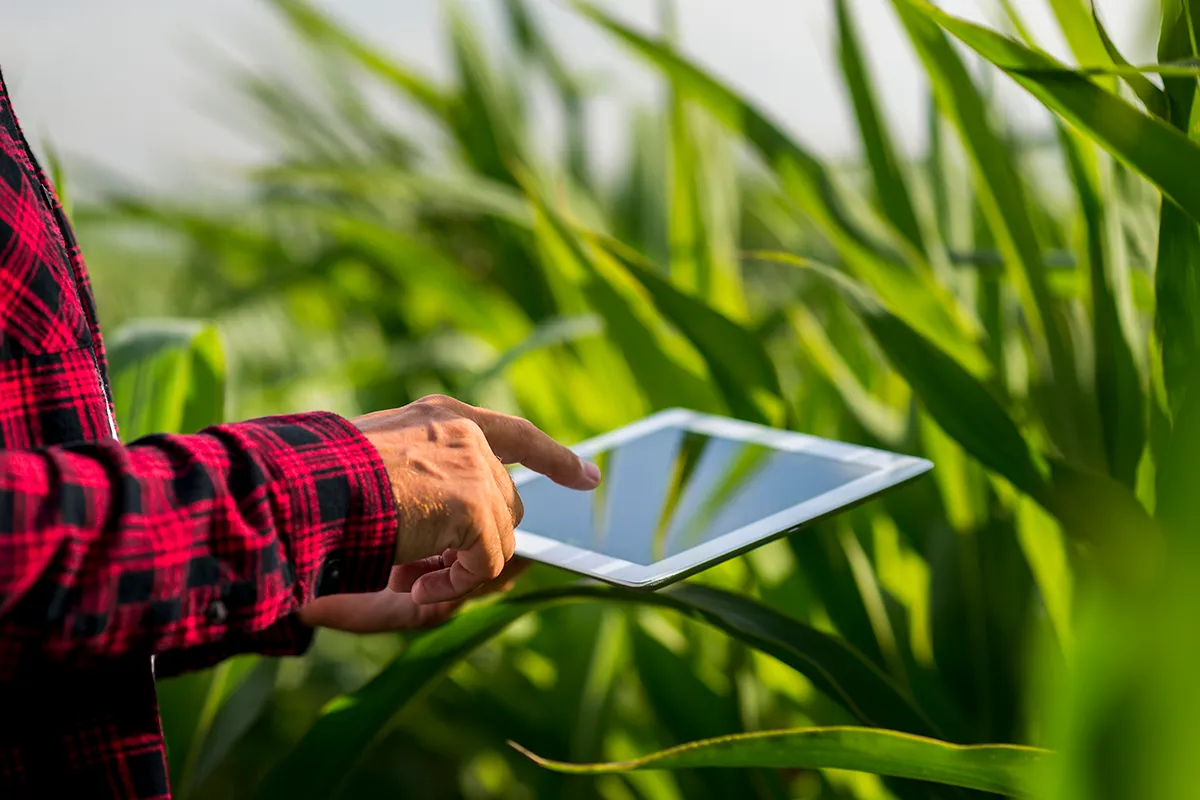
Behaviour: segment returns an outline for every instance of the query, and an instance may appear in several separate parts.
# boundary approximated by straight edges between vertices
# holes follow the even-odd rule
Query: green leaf
[[[514,747],[542,766],[561,772],[593,774],[648,769],[748,766],[809,769],[841,769],[921,780],[1018,797],[1033,797],[1042,784],[1044,771],[1055,756],[1051,751],[1014,745],[985,745],[963,746],[892,731],[849,727],[830,727],[746,733],[693,742],[629,761],[591,764],[575,764],[543,759],[513,743]]]
[[[918,253],[928,254],[922,231],[894,143],[891,138],[873,89],[870,73],[864,59],[855,26],[847,0],[838,0],[836,5],[841,71],[852,100],[867,160],[870,166],[877,199],[887,219]]]
[[[788,317],[796,333],[798,342],[813,365],[837,390],[847,408],[867,431],[889,446],[898,446],[908,427],[908,420],[898,409],[887,404],[864,387],[816,318],[804,305],[798,304],[789,309]]]
[[[185,797],[198,784],[196,766],[203,752],[208,749],[210,753],[227,749],[227,742],[209,742],[214,721],[232,694],[239,689],[256,664],[257,658],[247,657],[229,660],[214,668],[161,681],[158,690],[164,735],[169,751],[172,784],[176,786],[180,797]]]
[[[1180,408],[1176,412],[1168,439],[1159,456],[1156,496],[1157,500],[1156,515],[1172,534],[1194,542],[1200,529],[1200,493],[1196,489],[1196,474],[1197,456],[1200,452],[1200,391],[1190,391],[1184,395]]]
[[[481,644],[494,636],[530,609],[513,603],[500,603],[462,614],[439,629],[416,637],[407,650],[361,689],[330,701],[313,727],[267,776],[258,792],[258,797],[330,798],[366,749],[381,733],[395,714],[435,677]]]
[[[364,67],[404,93],[428,111],[439,117],[444,116],[449,106],[449,99],[442,91],[417,74],[395,62],[338,24],[330,17],[305,0],[269,0],[273,8],[285,18],[296,31],[312,42],[335,47],[345,53]]]
[[[671,281],[679,288],[702,299],[705,303],[730,317],[745,319],[746,306],[737,254],[739,190],[737,173],[729,146],[713,123],[691,104],[685,87],[672,85],[669,120],[668,157],[668,233]]]
[[[987,388],[962,368],[943,351],[896,317],[886,313],[868,313],[863,317],[866,325],[897,371],[904,377],[933,419],[979,461],[1034,497],[1042,496],[1043,476],[1032,450],[1011,418]]]
[[[538,223],[535,228],[547,265],[560,274],[605,321],[605,333],[624,359],[652,407],[663,408],[678,406],[712,410],[721,406],[704,373],[704,366],[686,343],[666,327],[665,322],[637,282],[612,257],[583,241],[561,218],[535,195],[531,194],[538,210]]]
[[[416,173],[391,165],[374,163],[361,167],[340,163],[334,166],[315,164],[272,165],[255,171],[254,178],[273,186],[285,186],[306,189],[336,189],[356,195],[363,195],[378,202],[413,201],[428,210],[450,217],[488,216],[525,227],[531,224],[528,208],[521,194],[508,185],[476,174],[451,172],[433,175]],[[271,199],[269,203],[276,208],[289,208],[287,200]]]
[[[1121,77],[1143,104],[1148,112],[1161,119],[1166,119],[1168,111],[1166,94],[1143,74],[1134,72]],[[1095,27],[1110,60],[1115,64],[1122,67],[1131,66],[1110,38],[1099,16],[1098,10],[1093,3],[1092,13]]]
[[[821,162],[784,133],[781,127],[725,86],[668,48],[635,32],[593,6],[578,1],[574,4],[582,13],[603,27],[681,86],[723,124],[746,139],[767,166],[773,170],[788,196],[838,249],[849,270],[869,285],[910,324],[943,345],[952,355],[974,373],[986,372],[988,363],[977,347],[975,330],[962,313],[950,293],[933,279],[930,268],[907,269],[882,253],[853,222],[829,173]]]
[[[1110,51],[1098,29],[1093,7],[1089,9],[1090,4],[1084,0],[1048,0],[1062,31],[1077,61],[1085,65],[1107,65],[1110,60]]]
[[[1021,548],[1029,567],[1054,633],[1063,652],[1068,654],[1073,650],[1072,608],[1074,577],[1070,568],[1068,547],[1059,523],[1031,500],[1021,497],[1016,503],[1016,531]]]
[[[774,365],[759,339],[750,331],[693,297],[676,288],[649,269],[628,258],[622,258],[619,251],[613,253],[625,268],[649,293],[659,311],[683,333],[702,355],[732,412],[747,420],[768,424],[782,425],[784,411],[781,386]]]
[[[547,319],[540,324],[524,339],[504,352],[489,366],[475,375],[458,390],[458,397],[465,402],[473,402],[473,398],[493,381],[501,379],[513,364],[529,354],[599,335],[603,330],[602,322],[597,315],[581,315],[568,317]]]
[[[657,594],[587,586],[551,590],[513,598],[464,613],[442,627],[415,637],[407,650],[360,689],[331,702],[293,750],[271,771],[258,791],[260,797],[324,798],[332,796],[370,745],[386,730],[394,715],[437,676],[525,614],[566,602],[591,600],[636,603],[672,610],[698,619],[783,662],[805,675],[814,685],[864,724],[889,727],[935,736],[941,734],[914,702],[871,662],[837,638],[782,615],[746,597],[703,586],[683,584]]]
[[[662,386],[654,400],[656,406],[693,405],[704,395],[700,387],[690,388],[683,378],[693,381],[686,369],[668,358],[669,353],[652,353],[649,344],[659,337],[650,320],[642,321],[638,298],[621,285],[632,277],[650,297],[658,312],[671,322],[700,353],[731,411],[742,418],[759,423],[781,423],[782,410],[781,391],[773,365],[756,336],[698,300],[680,291],[649,269],[633,262],[636,256],[623,247],[610,249],[613,240],[603,241],[575,229],[539,194],[530,195],[549,225],[551,235],[564,244],[575,260],[591,272],[586,284],[592,304],[607,318],[614,336],[621,336],[621,348],[645,387]],[[683,402],[667,402],[672,395]]]
[[[1110,153],[1144,176],[1196,220],[1200,220],[1200,184],[1190,177],[1200,172],[1200,148],[1179,130],[1164,122],[1141,113],[1133,106],[1084,77],[1073,72],[1041,51],[1033,50],[995,32],[954,17],[920,0],[895,0],[911,10],[912,14],[936,23],[1010,76],[1051,110],[1085,132]]]
[[[1106,476],[1092,473],[1057,459],[1050,459],[1052,491],[1041,503],[1060,520],[1069,535],[1090,545],[1095,561],[1108,579],[1118,583],[1136,584],[1145,580],[1160,554],[1161,531],[1132,491]]]
[[[698,676],[685,654],[678,654],[649,634],[637,629],[632,638],[632,648],[639,679],[644,688],[645,700],[659,726],[668,732],[672,740],[684,740],[695,737],[713,737],[741,727],[736,700],[732,694],[719,694]],[[687,798],[713,798],[717,800],[733,797],[753,797],[753,790],[747,775],[741,772],[728,771],[720,774],[685,772],[676,776]]]
[[[956,127],[975,174],[979,201],[1004,258],[1009,277],[1015,287],[1032,334],[1032,345],[1041,358],[1047,359],[1056,381],[1063,387],[1071,387],[1076,379],[1046,281],[1045,269],[1022,178],[1009,147],[993,127],[987,105],[959,56],[920,0],[893,0],[893,4],[929,75],[937,102],[942,112]]]
[[[874,300],[869,293],[849,279],[824,265],[784,253],[754,253],[753,258],[790,264],[810,270],[836,286],[856,310],[890,363],[909,384],[932,418],[971,455],[1023,491],[1043,501],[1047,498],[1046,477],[1037,457],[1015,423],[988,389],[943,350],[911,327],[897,315]]]
[[[1200,365],[1200,284],[1195,266],[1200,262],[1200,232],[1195,215],[1164,201],[1161,208],[1155,276],[1156,315],[1155,319],[1156,331],[1160,339],[1163,377],[1171,413],[1178,413],[1187,401],[1186,390],[1195,379]],[[1158,56],[1162,60],[1197,57],[1195,24],[1200,5],[1191,0],[1175,0],[1164,6]],[[1195,148],[1192,128],[1196,91],[1196,79],[1163,79],[1168,102],[1168,123]],[[1177,169],[1187,169],[1183,164],[1176,164]]]
[[[1109,224],[1101,189],[1099,169],[1091,145],[1081,141],[1074,132],[1060,128],[1060,136],[1084,217],[1091,298],[1095,389],[1109,474],[1128,487],[1135,486],[1137,468],[1146,444],[1146,401],[1139,372],[1121,315],[1120,298],[1128,304],[1130,289],[1127,276],[1117,271],[1117,265],[1110,256]]]
[[[255,659],[252,668],[226,676],[224,700],[212,720],[196,754],[191,773],[180,786],[181,798],[185,789],[200,786],[261,716],[268,706],[273,695],[281,661],[276,658]]]
[[[883,654],[875,634],[868,609],[832,523],[824,523],[815,528],[787,537],[787,543],[795,558],[797,574],[819,597],[827,615],[839,634],[852,646],[878,666],[884,665]]]
[[[129,441],[154,433],[193,433],[202,428],[225,421],[226,393],[226,373],[222,348],[216,329],[206,323],[184,320],[146,320],[128,324],[116,333],[109,348],[110,375],[119,424],[124,437]]]
[[[792,667],[806,676],[815,686],[865,724],[931,735],[941,735],[937,725],[879,668],[843,641],[769,609],[750,598],[701,585],[686,583],[648,597],[644,601],[698,615],[706,622]]]
[[[545,35],[524,0],[505,0],[504,5],[509,26],[522,53],[540,67],[551,82],[558,95],[564,117],[567,170],[582,185],[591,185],[588,159],[591,152],[590,132],[584,106],[585,90],[584,82],[575,77],[559,56],[549,38]]]

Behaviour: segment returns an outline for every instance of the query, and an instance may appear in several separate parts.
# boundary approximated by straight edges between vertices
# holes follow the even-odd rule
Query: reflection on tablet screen
[[[877,470],[871,465],[843,462],[805,453],[778,451],[762,445],[713,436],[680,428],[667,428],[630,441],[593,458],[605,475],[604,482],[593,494],[563,489],[540,475],[520,487],[526,513],[520,529],[547,538],[646,566],[785,510]]]

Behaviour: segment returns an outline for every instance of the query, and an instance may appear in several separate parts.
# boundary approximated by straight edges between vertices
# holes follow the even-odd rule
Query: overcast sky
[[[218,55],[254,64],[288,64],[288,46],[263,0],[0,0],[0,62],[30,139],[51,141],[72,163],[87,159],[139,179],[167,183],[218,165],[237,166],[259,156],[249,140],[217,121],[232,101],[222,93],[222,79],[210,68]],[[849,155],[858,148],[836,71],[831,0],[677,0],[684,49],[767,108],[811,147],[828,154]],[[441,0],[322,0],[321,5],[402,60],[441,76],[447,73]],[[921,148],[923,88],[919,70],[885,0],[853,0],[882,100],[907,149]],[[654,84],[647,73],[602,35],[551,0],[531,0],[548,29],[575,66],[614,75],[630,103],[651,98]],[[1114,39],[1136,60],[1149,59],[1142,23],[1149,0],[1097,0]],[[600,107],[594,121],[608,155],[620,150],[624,126],[618,105]],[[1061,54],[1044,0],[1013,0],[1048,46]],[[653,0],[606,0],[602,4],[631,22],[652,29],[655,16]],[[979,20],[993,19],[999,0],[940,0],[948,11]],[[458,0],[485,31],[497,31],[499,0]],[[1013,89],[1015,118],[1033,118],[1033,107]]]

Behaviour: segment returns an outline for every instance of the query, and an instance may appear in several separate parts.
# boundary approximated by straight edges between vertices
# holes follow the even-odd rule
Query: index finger
[[[519,463],[568,488],[590,490],[599,485],[601,476],[598,468],[593,464],[586,462],[568,448],[558,443],[527,420],[472,406],[448,398],[447,409],[475,422],[483,432],[494,453],[505,463]]]

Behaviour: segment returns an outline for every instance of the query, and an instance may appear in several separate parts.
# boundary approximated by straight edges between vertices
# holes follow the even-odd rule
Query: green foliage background
[[[72,211],[92,261],[101,308],[113,337],[115,386],[125,438],[159,430],[192,431],[214,421],[317,407],[353,414],[439,392],[528,417],[562,441],[578,441],[665,407],[684,406],[926,456],[938,465],[930,479],[655,595],[631,595],[535,567],[511,600],[476,606],[434,633],[357,638],[324,632],[304,660],[243,659],[159,686],[176,790],[181,797],[664,798],[1189,797],[1196,737],[1196,509],[1197,394],[1190,390],[1200,341],[1200,155],[1194,118],[1197,1],[1164,0],[1158,65],[1135,69],[1116,50],[1086,0],[1047,0],[1077,62],[1067,67],[1036,48],[1010,8],[1004,34],[958,21],[921,0],[891,0],[930,81],[927,155],[903,160],[881,109],[848,0],[834,3],[842,75],[863,140],[863,164],[827,165],[750,103],[673,49],[668,5],[658,35],[628,29],[588,5],[575,11],[628,47],[668,87],[662,106],[642,112],[622,170],[595,175],[587,113],[597,91],[544,36],[534,4],[505,0],[507,46],[487,50],[466,14],[446,5],[455,80],[441,84],[372,47],[302,0],[270,0],[311,58],[307,75],[238,74],[235,82],[273,142],[275,161],[246,177],[247,198],[217,205],[117,191]],[[1012,79],[1055,113],[1051,141],[1022,141],[996,112],[990,86]],[[565,136],[551,147],[534,127],[532,86],[551,86]],[[381,114],[379,97],[412,110],[437,130],[435,147]],[[726,739],[637,761],[638,756],[695,740],[766,730],[780,733]],[[508,743],[561,763],[538,764]],[[570,763],[624,761],[582,772]]]

